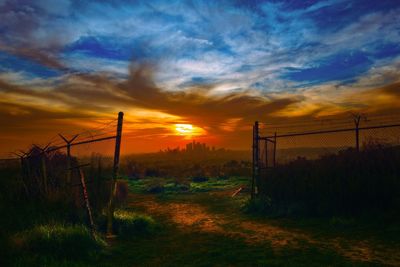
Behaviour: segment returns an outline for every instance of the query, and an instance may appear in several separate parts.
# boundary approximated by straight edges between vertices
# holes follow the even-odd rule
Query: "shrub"
[[[124,239],[127,238],[129,239],[133,236],[140,236],[152,234],[155,232],[158,227],[156,223],[152,217],[145,215],[123,210],[117,210],[114,214],[114,227],[115,231],[119,236],[119,237]]]

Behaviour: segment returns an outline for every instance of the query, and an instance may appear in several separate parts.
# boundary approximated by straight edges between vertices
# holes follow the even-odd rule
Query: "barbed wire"
[[[116,137],[111,134],[116,132],[115,127],[116,129],[118,119],[113,119],[106,122],[98,123],[102,125],[87,129],[75,134],[69,134],[65,135],[68,139],[78,134],[78,136],[74,141],[73,145],[80,143],[87,143],[94,140],[99,137],[104,136],[102,137],[109,135],[110,139]],[[40,144],[36,144],[37,147],[48,147],[48,150],[54,151],[66,147],[66,143],[64,140],[60,140],[60,135],[55,135],[50,138],[48,142],[40,142]],[[2,153],[5,155],[0,157],[0,160],[15,160],[20,158],[15,156],[19,155],[24,156],[23,153],[27,156],[25,151],[29,151],[32,146],[23,150],[15,150],[14,152]],[[113,128],[113,130],[106,130],[110,128]]]

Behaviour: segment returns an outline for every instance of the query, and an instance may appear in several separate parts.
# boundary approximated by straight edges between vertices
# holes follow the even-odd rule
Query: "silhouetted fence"
[[[115,191],[118,174],[121,138],[122,134],[123,113],[119,112],[117,119],[110,121],[95,129],[72,135],[58,135],[59,140],[50,142],[43,146],[34,144],[28,150],[16,152],[17,158],[0,159],[0,168],[5,169],[16,168],[20,170],[19,183],[24,194],[29,198],[52,200],[67,199],[74,201],[76,205],[86,207],[92,226],[93,224],[91,206],[100,209],[108,205],[108,233],[111,234],[111,227],[114,210]],[[108,142],[115,140],[113,158],[106,162],[104,157],[99,153],[88,154],[94,145],[104,148],[104,144]]]
[[[373,147],[379,146],[392,147],[400,146],[400,123],[397,117],[371,117],[371,119],[357,115],[353,115],[351,119],[347,119],[324,121],[308,121],[288,123],[273,124],[269,125],[257,122],[253,125],[253,162],[252,166],[253,172],[253,179],[252,198],[259,192],[260,179],[268,179],[268,173],[278,165],[284,165],[299,159],[303,159],[314,160],[327,155],[337,154],[342,151],[351,150],[357,152]]]

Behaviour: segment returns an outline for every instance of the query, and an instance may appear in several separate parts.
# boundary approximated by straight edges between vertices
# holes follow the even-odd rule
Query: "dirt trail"
[[[355,261],[363,261],[392,266],[400,266],[400,257],[399,248],[378,247],[366,241],[357,241],[340,238],[320,239],[317,240],[307,233],[302,231],[289,230],[266,223],[262,223],[230,214],[218,213],[211,212],[205,206],[195,203],[158,202],[153,195],[134,195],[130,203],[132,206],[141,207],[145,209],[147,213],[157,216],[162,216],[174,223],[183,231],[196,231],[222,234],[233,237],[240,237],[250,243],[269,242],[275,250],[285,246],[298,247],[305,242],[322,248],[331,249],[348,258]]]

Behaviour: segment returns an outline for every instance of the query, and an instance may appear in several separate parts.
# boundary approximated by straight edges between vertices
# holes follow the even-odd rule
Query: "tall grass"
[[[8,245],[12,248],[9,254],[10,258],[5,262],[6,266],[88,266],[88,263],[96,261],[101,255],[106,244],[99,236],[93,238],[87,228],[82,225],[70,225],[59,223],[49,223],[35,226],[27,230],[25,230],[13,235]]]
[[[57,223],[49,223],[36,226],[30,229],[16,234],[13,238],[14,244],[19,248],[29,252],[35,255],[48,256],[59,259],[85,259],[93,255],[107,244],[98,236],[93,238],[86,226],[80,225],[68,225]]]
[[[88,229],[84,225],[88,219],[83,200],[83,194],[78,173],[75,170],[72,174],[71,185],[66,182],[66,167],[65,156],[61,153],[48,154],[46,159],[47,169],[48,192],[42,191],[41,169],[40,158],[33,157],[25,161],[21,168],[20,161],[10,162],[0,164],[0,185],[3,189],[0,193],[0,266],[71,266],[78,265],[82,262],[88,262],[88,258],[99,253],[104,246],[104,241],[98,238],[92,239]],[[91,158],[92,161],[90,167],[84,169],[92,212],[95,218],[99,217],[107,204],[110,192],[111,168],[103,163],[100,157],[96,155]],[[125,181],[119,181],[117,188],[117,205],[122,205],[127,198],[128,186]],[[73,164],[77,163],[74,158]]]

